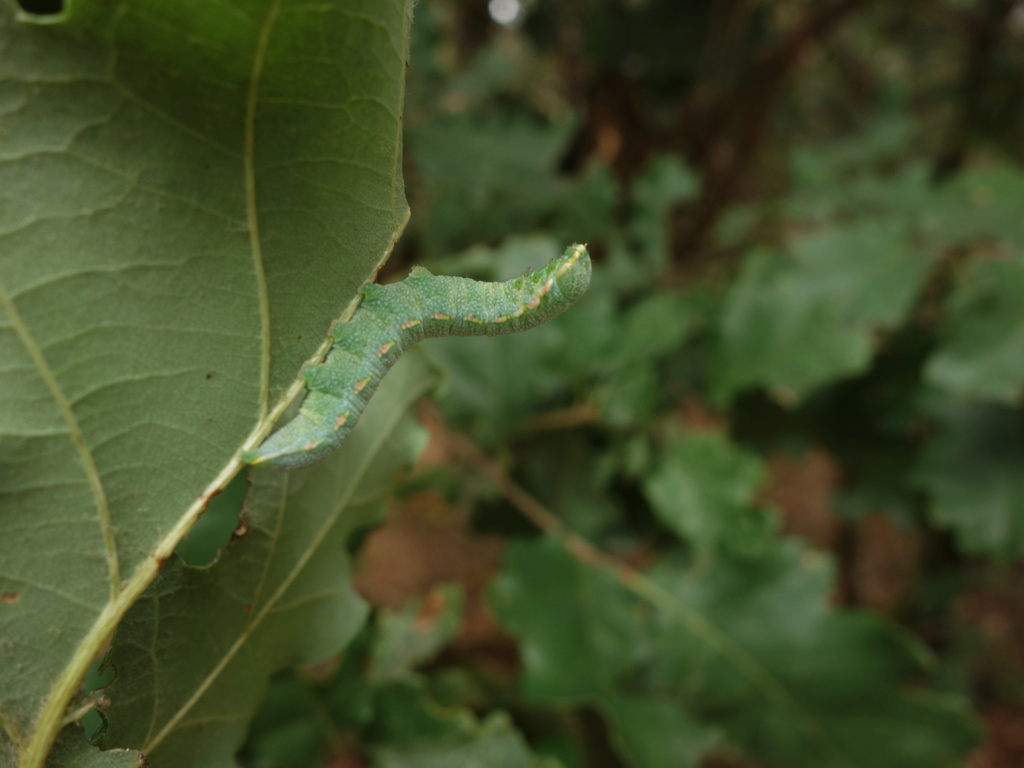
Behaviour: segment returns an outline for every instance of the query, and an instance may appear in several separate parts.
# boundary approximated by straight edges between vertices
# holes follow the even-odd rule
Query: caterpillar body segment
[[[562,312],[582,296],[590,283],[591,265],[585,246],[574,243],[562,255],[537,272],[505,282],[482,282],[460,277],[436,276],[417,266],[404,281],[384,286],[371,284],[363,287],[363,300],[349,322],[336,325],[332,332],[334,344],[322,363],[308,366],[302,374],[309,391],[296,417],[274,433],[257,448],[243,453],[244,462],[288,470],[313,465],[335,450],[351,432],[384,375],[406,349],[426,338],[457,335],[499,335],[531,329]]]

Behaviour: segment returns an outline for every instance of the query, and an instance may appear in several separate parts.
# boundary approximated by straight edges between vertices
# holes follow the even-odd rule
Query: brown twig
[[[988,84],[997,69],[999,47],[1006,35],[1009,16],[1017,4],[1016,0],[986,0],[974,16],[965,14],[968,56],[960,85],[961,108],[951,125],[945,143],[945,147],[935,166],[935,177],[941,180],[953,174],[963,165],[972,133],[984,123],[985,103],[988,96]]]
[[[553,431],[570,429],[595,423],[599,416],[596,406],[588,402],[564,409],[536,414],[529,420],[529,430],[534,431]]]

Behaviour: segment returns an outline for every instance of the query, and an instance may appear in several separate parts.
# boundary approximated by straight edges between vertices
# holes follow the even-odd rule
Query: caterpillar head
[[[560,293],[571,303],[580,298],[586,291],[591,279],[591,261],[585,246],[580,244],[574,244],[568,248],[556,264],[554,280]]]

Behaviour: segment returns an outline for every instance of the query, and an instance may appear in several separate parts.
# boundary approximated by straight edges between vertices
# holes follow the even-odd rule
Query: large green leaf
[[[76,1],[56,23],[36,24],[19,17],[13,0],[0,0],[0,506],[0,753],[18,753],[25,768],[41,765],[83,673],[126,610],[140,595],[210,498],[237,470],[238,447],[257,443],[292,393],[299,365],[320,350],[330,320],[343,312],[386,254],[407,217],[400,175],[403,80],[410,18],[406,0],[350,0],[335,4],[293,4],[278,0]]]
[[[367,521],[365,507],[385,499],[393,471],[416,456],[426,439],[402,420],[410,404],[437,382],[420,355],[405,357],[385,381],[360,424],[335,457],[309,470],[291,473],[254,469],[245,509],[245,532],[211,568],[190,568],[178,560],[168,565],[121,623],[107,660],[117,671],[117,679],[107,692],[112,702],[105,741],[112,746],[132,746],[143,752],[152,766],[218,767],[230,765],[272,671],[288,663],[318,661],[343,648],[365,621],[367,608],[351,586],[345,544],[353,528]]]

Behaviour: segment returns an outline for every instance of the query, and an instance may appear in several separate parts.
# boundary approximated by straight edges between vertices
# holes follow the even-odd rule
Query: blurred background
[[[357,540],[360,591],[380,610],[356,644],[334,666],[280,675],[253,728],[244,760],[262,766],[753,768],[760,766],[958,766],[1005,768],[1024,765],[1024,421],[1024,3],[1010,0],[935,0],[895,3],[859,0],[424,0],[417,4],[407,89],[405,177],[413,219],[382,279],[399,279],[414,262],[439,272],[501,281],[541,266],[573,242],[586,242],[595,261],[593,286],[584,300],[556,321],[522,336],[432,341],[428,351],[450,374],[443,397],[421,411],[431,442],[386,521]]]

